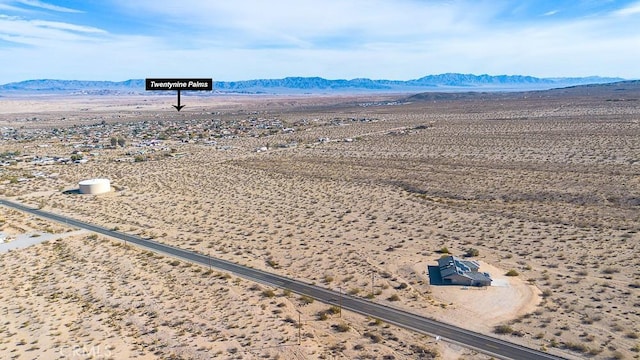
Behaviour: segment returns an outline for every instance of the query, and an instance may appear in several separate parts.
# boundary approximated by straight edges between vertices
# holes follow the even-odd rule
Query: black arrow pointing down
[[[179,90],[177,90],[177,105],[173,105],[173,107],[177,109],[178,112],[185,106],[180,104],[182,103],[180,102],[181,98],[181,91]]]

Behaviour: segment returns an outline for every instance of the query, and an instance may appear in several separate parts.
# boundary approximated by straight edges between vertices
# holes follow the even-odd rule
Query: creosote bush
[[[493,332],[497,334],[511,334],[515,331],[508,325],[497,325],[496,327],[495,325]]]
[[[356,295],[362,290],[358,288],[353,288],[351,289],[347,292],[347,293],[351,295]]]
[[[475,257],[479,256],[479,250],[474,248],[469,248],[465,253],[465,257]]]
[[[299,298],[300,302],[304,305],[306,305],[310,304],[314,302],[314,299],[308,296],[304,295]]]
[[[451,254],[448,248],[447,247],[443,247],[437,251],[438,253],[445,254]]]
[[[512,277],[519,276],[519,274],[516,270],[512,269],[510,270],[504,275]]]
[[[383,341],[383,337],[381,335],[369,332],[365,332],[364,334],[363,332],[363,336],[369,338],[374,343],[380,343]]]

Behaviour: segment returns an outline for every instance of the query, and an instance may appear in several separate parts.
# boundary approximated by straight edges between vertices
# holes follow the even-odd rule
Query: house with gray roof
[[[479,272],[479,263],[475,261],[463,260],[454,256],[446,256],[438,260],[438,265],[442,281],[442,284],[469,286],[490,286],[492,281],[489,273],[483,272]]]

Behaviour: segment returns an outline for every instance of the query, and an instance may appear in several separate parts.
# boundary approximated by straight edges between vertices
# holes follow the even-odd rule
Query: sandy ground
[[[518,277],[508,277],[504,275],[506,271],[482,262],[480,271],[490,273],[494,281],[491,287],[487,287],[435,286],[431,287],[431,293],[434,298],[447,306],[447,311],[444,317],[452,323],[468,329],[480,332],[491,332],[494,326],[502,322],[517,318],[525,314],[532,313],[537,307],[541,300],[539,289],[528,284]]]
[[[13,236],[0,232],[0,239],[5,239],[0,244],[0,253],[6,252],[27,247],[46,241],[61,239],[68,236],[78,235],[86,232],[82,230],[78,230],[70,233],[58,234],[50,234],[38,232],[22,234],[16,234]]]
[[[265,358],[286,359],[375,358],[385,356],[399,359],[428,358],[441,353],[446,358],[465,356],[485,358],[476,353],[370,319],[346,312],[341,314],[335,312],[335,307],[313,302],[279,289],[272,289],[219,272],[177,261],[124,245],[120,242],[66,231],[63,237],[0,255],[0,311],[2,315],[0,351],[4,358],[113,359],[133,358],[144,359],[167,358],[184,359],[235,358],[252,359]],[[0,209],[0,214],[15,224],[25,221],[19,214]]]
[[[638,332],[640,214],[637,210],[640,113],[633,103],[577,99],[541,101],[422,103],[399,106],[325,106],[330,100],[322,99],[302,110],[284,99],[248,102],[242,99],[228,109],[219,108],[221,123],[235,124],[255,116],[276,118],[286,125],[303,124],[295,133],[217,138],[226,150],[196,143],[166,142],[183,157],[160,156],[138,163],[114,162],[136,148],[106,149],[81,166],[56,165],[34,169],[25,164],[2,168],[2,195],[51,211],[336,289],[340,288],[356,296],[371,296],[373,272],[373,301],[395,306],[572,358],[631,358],[637,355]],[[263,330],[241,332],[263,348],[281,340],[264,339],[266,329],[279,325],[289,342],[295,335],[295,327],[263,320],[273,314],[282,296],[273,304],[248,284],[179,275],[196,270],[162,259],[155,269],[138,253],[136,263],[128,266],[121,248],[77,238],[70,245],[73,252],[101,254],[84,264],[96,264],[85,278],[74,272],[77,284],[98,284],[95,271],[119,271],[135,265],[140,278],[127,276],[127,286],[145,288],[158,273],[167,273],[179,280],[150,292],[159,305],[153,309],[163,321],[173,316],[167,309],[181,304],[167,295],[175,289],[194,298],[191,306],[211,316],[221,316],[241,328],[245,314],[216,313],[232,298],[222,297],[218,306],[194,295],[209,285],[237,295],[249,305],[251,324],[266,324]],[[345,358],[381,358],[385,355],[410,359],[422,351],[412,345],[438,351],[443,358],[477,358],[473,354],[391,327],[379,331],[385,341],[372,340],[369,321],[350,314],[347,321],[354,331],[338,332],[326,320],[312,323],[321,327],[295,355],[280,354],[280,358],[319,358],[324,350]],[[480,251],[477,258],[502,285],[482,290],[430,286],[425,266],[435,263],[443,246],[459,256],[472,247]],[[35,121],[19,111],[4,117],[3,123],[50,128],[61,116],[77,124],[118,121],[101,111],[72,112],[39,112]],[[116,336],[137,345],[134,351],[165,358],[177,346],[186,357],[187,339],[174,334],[175,342],[160,348],[135,337],[158,333],[162,324],[151,320],[139,335],[120,317],[113,322],[124,329]],[[6,142],[2,149],[41,154],[70,154],[72,142],[43,144]],[[76,190],[78,181],[95,177],[109,177],[116,191],[101,196],[81,196],[64,190]],[[56,260],[52,243],[21,250],[9,273],[15,273],[38,252]],[[223,341],[204,331],[197,336],[225,357],[234,358]],[[195,123],[187,119],[198,114],[194,111],[175,115],[194,132],[212,121],[206,113]],[[26,293],[35,314],[50,289]],[[299,300],[291,301],[277,317],[287,324],[286,316],[296,317]],[[145,121],[156,113],[123,112],[126,121]],[[58,175],[31,178],[25,182],[11,181],[19,176],[27,177],[36,170]],[[4,278],[4,298],[22,281]],[[326,306],[313,303],[306,314],[310,319]],[[6,343],[0,351],[23,351],[14,343]],[[277,145],[293,141],[298,146],[284,149]],[[502,276],[511,269],[520,273],[516,278]],[[495,335],[497,324],[510,331]],[[80,301],[68,303],[72,314]],[[112,291],[127,291],[114,283]],[[4,327],[16,329],[15,320]],[[257,154],[256,147],[270,148]]]

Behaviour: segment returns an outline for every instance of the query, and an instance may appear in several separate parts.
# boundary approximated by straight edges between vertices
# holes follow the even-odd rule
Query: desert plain
[[[492,93],[268,96],[264,95],[184,96],[185,109],[176,113],[170,96],[45,96],[0,98],[1,149],[0,196],[38,208],[344,292],[571,359],[640,359],[640,84],[630,83],[523,93]],[[107,238],[0,207],[0,231],[8,240],[21,234],[56,234],[55,239],[0,254],[0,357],[11,359],[136,358],[141,359],[489,359],[488,355],[424,334],[420,334],[279,289],[255,283],[221,271],[183,262]],[[427,268],[444,255],[470,256],[492,275],[495,287],[432,286]],[[109,178],[113,191],[99,195],[78,195],[78,181],[93,178]]]

